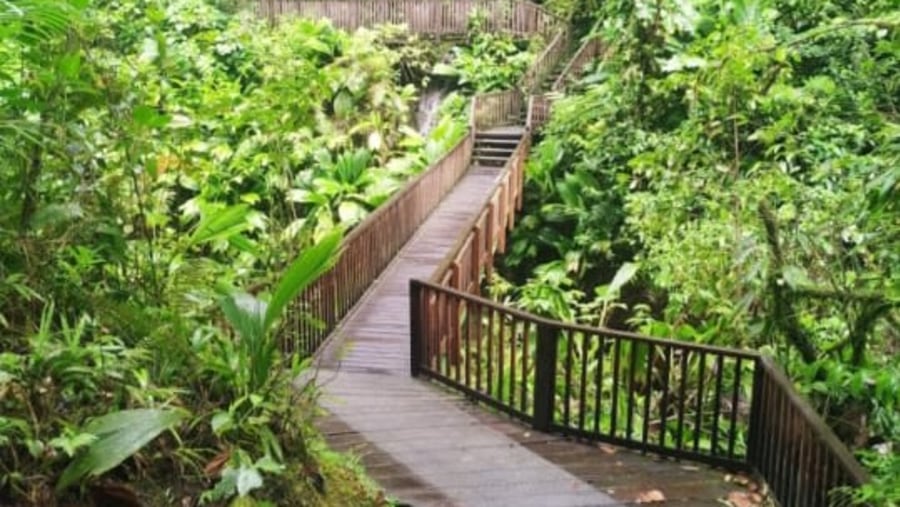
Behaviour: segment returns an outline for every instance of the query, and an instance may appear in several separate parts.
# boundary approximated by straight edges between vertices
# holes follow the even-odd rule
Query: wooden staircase
[[[473,163],[477,165],[502,167],[507,161],[513,153],[521,140],[522,133],[514,130],[500,130],[496,131],[482,131],[476,133],[473,156]]]

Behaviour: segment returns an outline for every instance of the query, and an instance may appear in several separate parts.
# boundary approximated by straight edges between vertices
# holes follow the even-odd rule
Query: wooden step
[[[474,151],[474,156],[503,157],[507,157],[511,156],[514,150],[502,148],[498,148],[476,147]]]
[[[510,157],[503,157],[487,156],[477,155],[473,157],[476,164],[482,165],[495,166],[503,166],[507,161]]]
[[[519,144],[520,138],[510,138],[512,139],[499,138],[481,137],[480,135],[476,135],[475,142],[476,146],[480,144],[486,145],[499,146],[507,146],[514,147]]]
[[[482,132],[477,132],[475,137],[476,143],[480,140],[488,140],[492,142],[498,141],[511,141],[515,144],[517,144],[521,138],[522,133],[500,132],[480,131]]]
[[[500,149],[506,149],[512,151],[519,144],[518,141],[512,142],[498,142],[492,141],[476,140],[475,145],[474,144],[475,149],[481,148]]]

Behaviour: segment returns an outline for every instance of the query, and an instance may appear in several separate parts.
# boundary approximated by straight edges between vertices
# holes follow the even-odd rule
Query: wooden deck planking
[[[409,505],[422,506],[599,506],[628,505],[645,489],[660,489],[674,505],[713,506],[727,491],[719,473],[703,468],[686,470],[678,463],[656,460],[621,449],[611,455],[592,446],[532,431],[519,423],[477,407],[455,394],[409,375],[409,322],[408,279],[429,277],[495,187],[500,168],[473,167],[410,241],[336,332],[322,353],[318,381],[323,391],[322,404],[330,414],[317,424],[333,447],[358,454],[370,474],[390,495]]]

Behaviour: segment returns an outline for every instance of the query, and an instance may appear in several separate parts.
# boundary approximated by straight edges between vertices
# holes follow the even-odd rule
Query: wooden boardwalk
[[[500,168],[474,166],[469,171],[414,236],[335,333],[320,356],[319,383],[323,391],[322,403],[329,414],[319,421],[319,427],[333,447],[358,454],[371,475],[392,496],[409,505],[510,506],[598,506],[631,505],[649,490],[659,490],[668,500],[666,505],[722,505],[716,501],[729,491],[722,472],[655,459],[619,449],[591,446],[536,432],[504,416],[487,411],[434,384],[410,377],[408,279],[429,277],[496,186]]]

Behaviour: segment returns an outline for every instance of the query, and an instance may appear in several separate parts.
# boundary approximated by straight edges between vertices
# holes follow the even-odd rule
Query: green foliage
[[[502,269],[523,305],[533,307],[531,293],[553,303],[555,317],[590,321],[599,312],[611,325],[633,327],[652,334],[772,351],[813,398],[834,428],[852,447],[866,449],[887,442],[897,449],[898,406],[893,378],[898,368],[898,247],[900,240],[897,167],[900,162],[896,101],[900,78],[900,23],[894,3],[883,1],[850,2],[621,0],[605,3],[596,14],[596,31],[610,49],[608,60],[598,63],[571,95],[555,103],[553,117],[529,164],[525,214],[515,232]],[[612,299],[607,287],[620,265],[639,262],[641,272]],[[615,312],[602,310],[616,300]]]
[[[351,36],[319,21],[292,20],[276,26],[205,0],[99,2],[0,0],[0,391],[0,503],[49,505],[58,500],[82,503],[77,486],[96,485],[114,478],[161,496],[158,504],[174,504],[209,489],[223,501],[235,497],[327,503],[304,478],[317,460],[309,451],[314,392],[293,389],[290,382],[308,363],[278,351],[277,328],[295,296],[332,265],[341,235],[462,138],[467,123],[453,111],[441,116],[438,127],[426,139],[407,126],[415,88],[398,82],[398,57],[382,33],[362,31]],[[378,503],[370,487],[346,504]],[[352,485],[354,474],[341,476]]]
[[[83,438],[73,441],[76,447],[86,443],[87,451],[71,462],[60,478],[57,489],[62,490],[86,476],[98,476],[122,463],[165,430],[169,429],[182,419],[182,414],[172,410],[148,409],[136,409],[113,412],[97,418],[85,425],[78,437],[91,436],[90,440]],[[66,454],[73,454],[71,447]]]
[[[459,85],[468,90],[481,93],[515,88],[535,57],[534,48],[535,44],[527,41],[516,41],[509,35],[482,31],[478,26],[476,18],[476,23],[470,34],[470,39],[467,45],[454,47],[452,59],[449,63],[438,63],[432,70],[433,74],[456,77]]]

